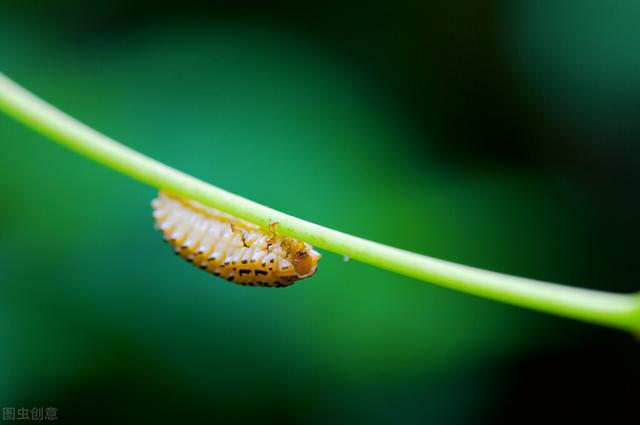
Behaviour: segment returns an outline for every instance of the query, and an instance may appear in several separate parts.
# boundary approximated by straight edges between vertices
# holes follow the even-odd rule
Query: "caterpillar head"
[[[312,249],[311,246],[305,243],[300,243],[300,245],[293,253],[292,263],[297,273],[303,278],[314,274],[317,268],[317,263],[321,256],[321,255]]]

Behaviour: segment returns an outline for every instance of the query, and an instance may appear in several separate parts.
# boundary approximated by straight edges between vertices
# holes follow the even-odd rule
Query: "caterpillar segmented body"
[[[241,285],[275,287],[289,286],[298,280],[309,277],[315,273],[320,255],[309,244],[290,238],[277,235],[273,229],[267,230],[191,200],[175,197],[160,191],[158,198],[153,200],[152,205],[157,228],[163,232],[165,240],[185,259],[215,275]]]

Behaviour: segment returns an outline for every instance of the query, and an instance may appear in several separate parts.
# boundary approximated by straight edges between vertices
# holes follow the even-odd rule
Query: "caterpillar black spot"
[[[307,243],[291,238],[277,235],[273,227],[269,230],[260,227],[194,201],[160,192],[158,197],[152,201],[153,215],[156,221],[156,227],[163,232],[164,238],[174,249],[176,253],[188,261],[214,275],[241,285],[275,287],[288,286],[315,273],[317,269],[317,263],[321,256]]]

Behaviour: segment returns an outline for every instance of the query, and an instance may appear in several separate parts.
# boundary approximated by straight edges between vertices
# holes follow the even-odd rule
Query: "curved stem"
[[[324,249],[397,273],[475,295],[527,308],[602,325],[640,332],[640,296],[609,293],[572,287],[502,274],[457,264],[387,246],[350,235],[299,219],[253,202],[192,177],[120,144],[83,124],[35,96],[0,73],[0,109],[24,124],[65,146],[109,167],[140,181],[194,200],[265,227],[272,221],[278,222],[279,233],[306,241]]]

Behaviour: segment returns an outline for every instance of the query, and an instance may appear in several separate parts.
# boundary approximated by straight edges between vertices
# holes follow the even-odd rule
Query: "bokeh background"
[[[164,2],[112,0],[108,2],[1,0],[0,5],[0,70],[59,107],[129,146],[219,186],[300,217],[361,236],[446,259],[518,275],[613,291],[638,291],[640,83],[640,3],[634,0],[607,2],[592,0],[325,1]],[[219,281],[174,257],[153,228],[149,205],[156,191],[86,160],[0,115],[0,401],[3,407],[55,406],[61,423],[495,424],[571,422],[637,415],[640,351],[637,339],[624,333],[536,313],[432,286],[325,253],[316,277],[282,290],[246,288]]]

